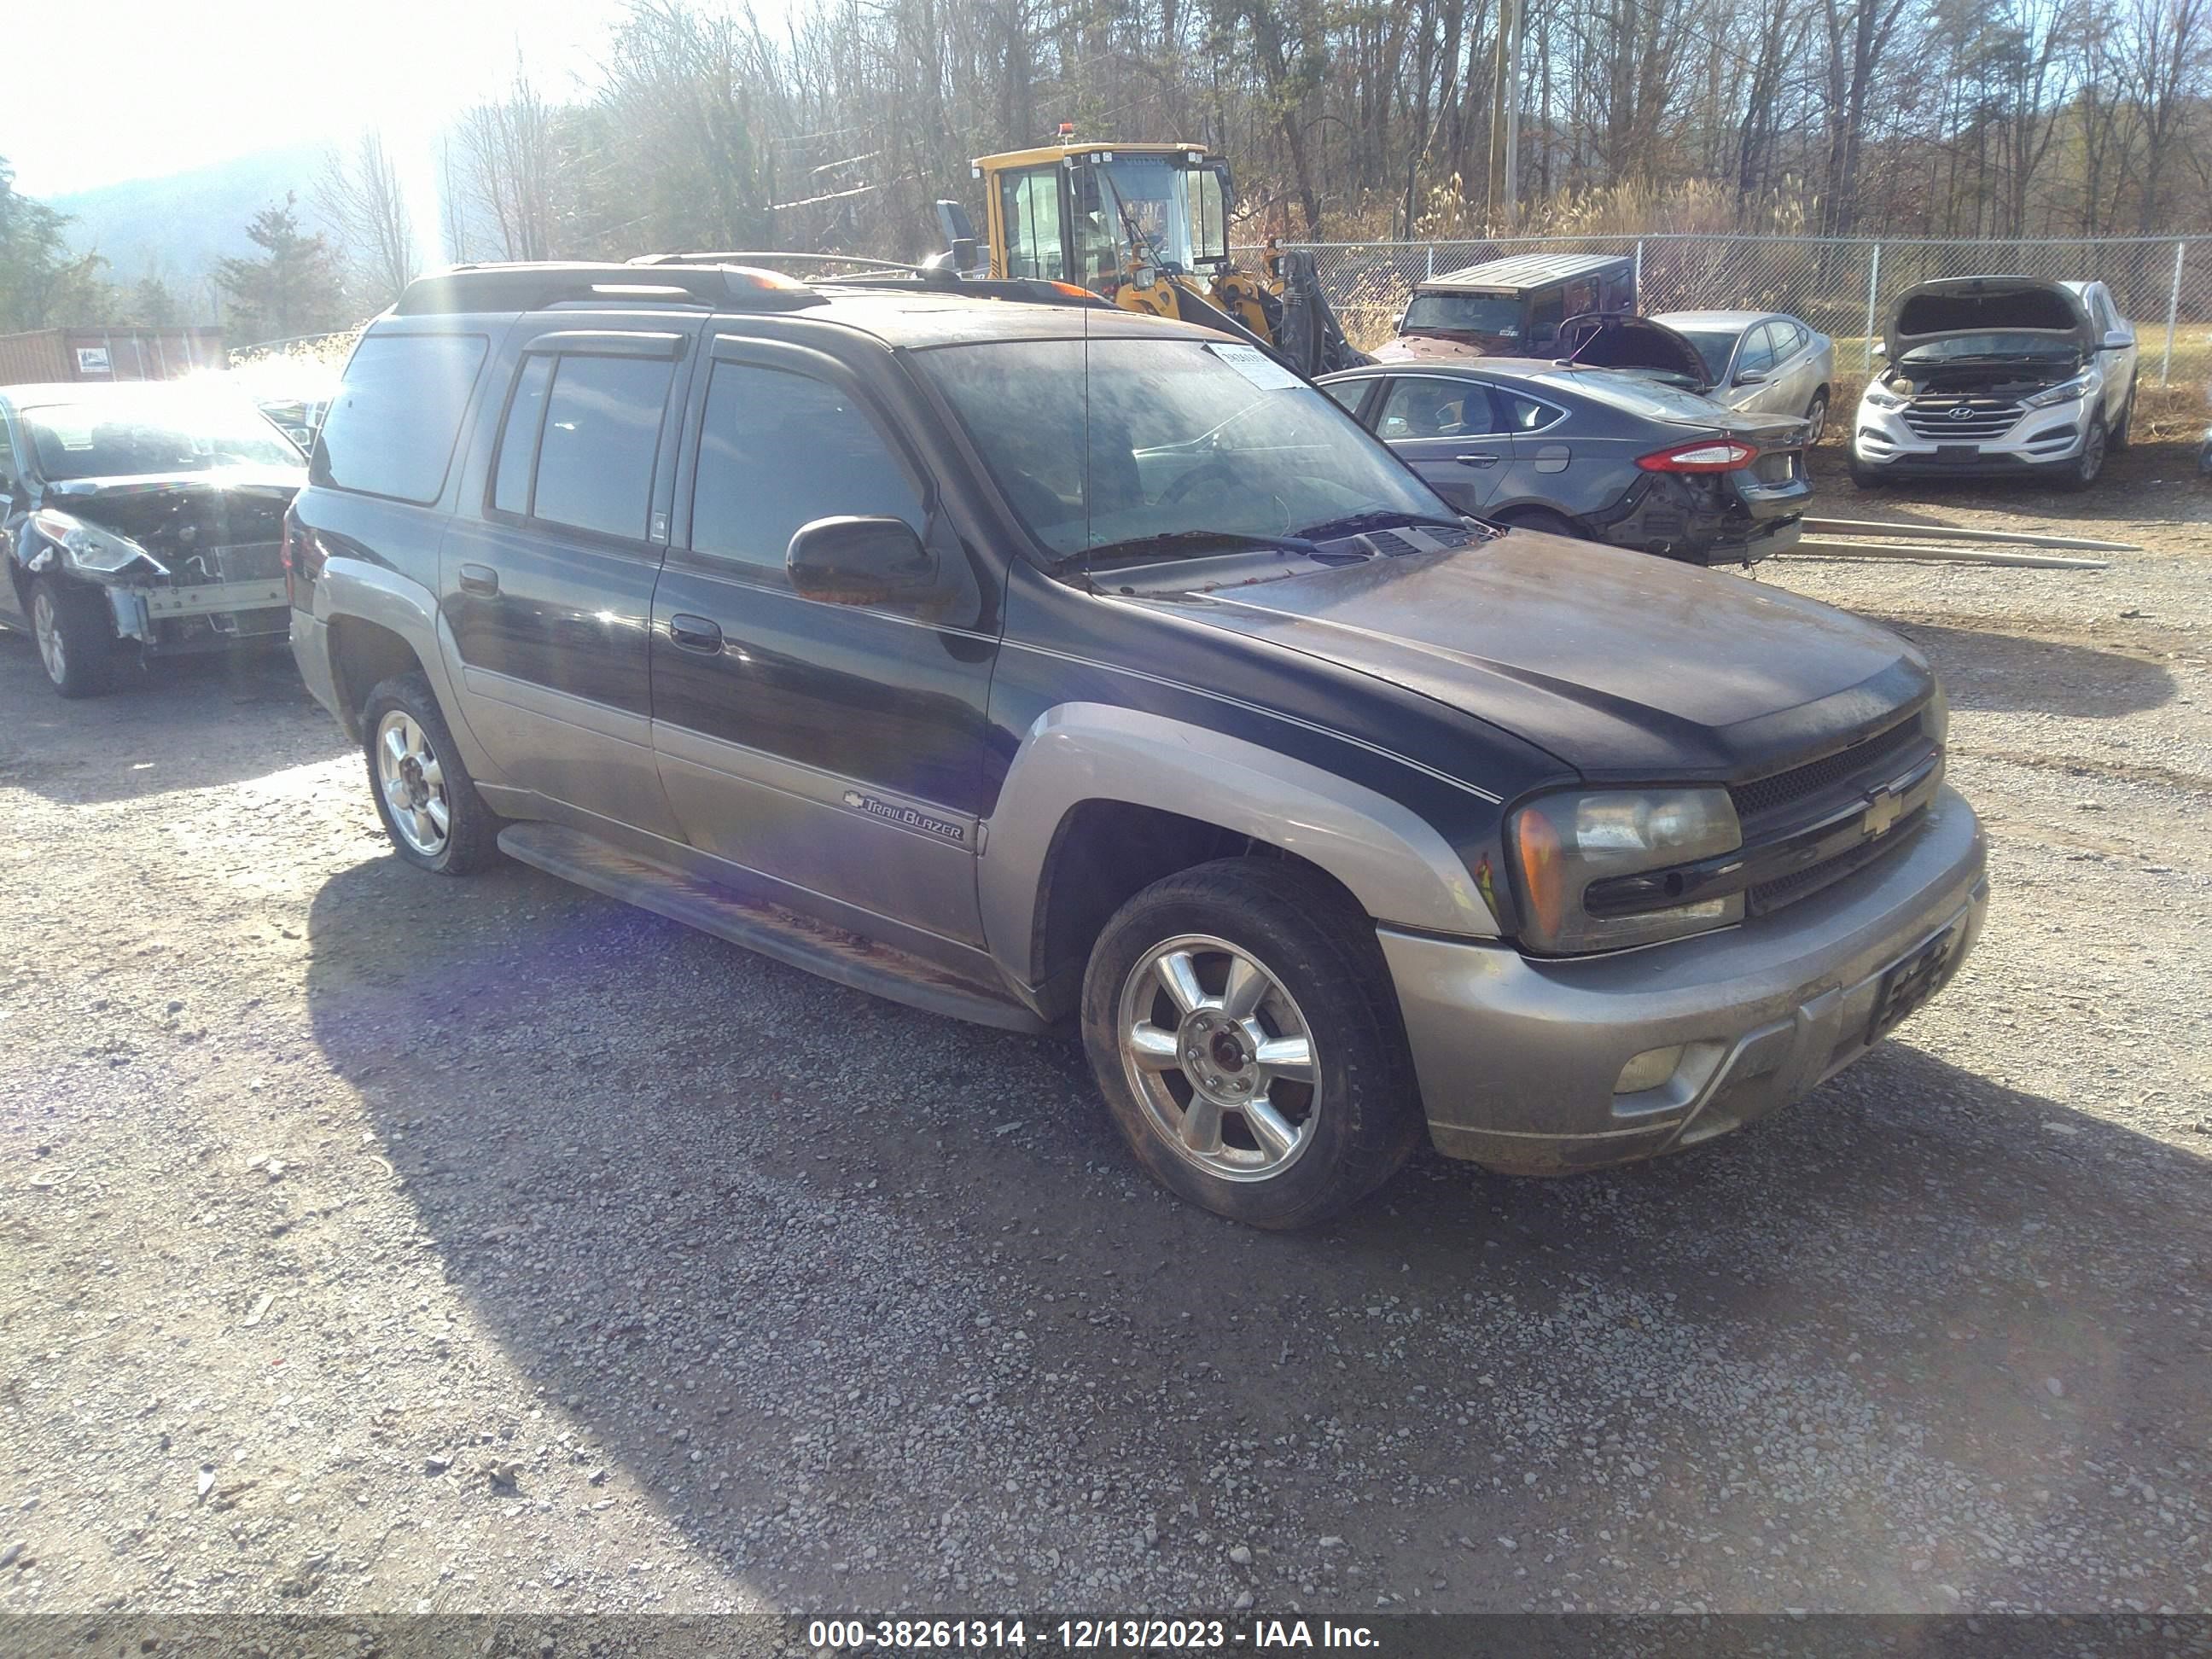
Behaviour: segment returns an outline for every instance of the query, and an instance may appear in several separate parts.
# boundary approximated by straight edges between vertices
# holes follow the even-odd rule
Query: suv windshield
[[[1433,293],[1415,295],[1407,305],[1402,326],[1403,331],[1466,332],[1518,338],[1522,329],[1522,301],[1518,295]]]
[[[932,348],[915,358],[952,405],[1002,492],[1041,543],[1068,556],[1115,544],[1175,539],[1153,550],[1166,555],[1221,550],[1208,541],[1296,538],[1354,515],[1383,514],[1394,521],[1458,520],[1445,504],[1332,400],[1243,343],[1126,338],[996,342]]]
[[[32,407],[20,412],[44,477],[52,481],[207,471],[229,466],[301,466],[304,456],[252,407],[225,398],[198,393],[150,390]]]
[[[1981,358],[2027,358],[2056,362],[2070,361],[2075,354],[2072,340],[2033,332],[1993,331],[1950,336],[1923,343],[1907,350],[1899,361],[1905,363],[1925,364]]]

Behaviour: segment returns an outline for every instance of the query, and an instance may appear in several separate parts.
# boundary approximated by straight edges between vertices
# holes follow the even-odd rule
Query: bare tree
[[[419,270],[410,217],[398,177],[380,134],[372,129],[360,135],[349,155],[334,147],[327,155],[313,200],[330,228],[339,266],[350,296],[368,308],[378,308],[393,301]]]

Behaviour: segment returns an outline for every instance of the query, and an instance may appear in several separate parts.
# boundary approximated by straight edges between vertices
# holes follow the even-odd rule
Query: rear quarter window
[[[390,333],[365,337],[349,362],[343,385],[320,429],[310,474],[315,483],[422,504],[434,502],[442,491],[468,399],[489,347],[484,336]]]

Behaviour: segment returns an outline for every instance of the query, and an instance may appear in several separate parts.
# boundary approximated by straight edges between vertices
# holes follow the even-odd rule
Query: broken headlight
[[[1616,949],[1672,939],[1735,923],[1744,916],[1742,894],[1669,905],[1666,884],[1660,883],[1654,901],[1630,914],[1592,915],[1584,896],[1594,884],[1680,866],[1737,850],[1743,841],[1732,799],[1723,788],[1564,793],[1537,799],[1514,814],[1509,838],[1522,897],[1522,942],[1536,952],[1559,954]]]
[[[142,561],[159,574],[164,569],[142,546],[121,535],[54,509],[44,509],[32,515],[31,526],[57,549],[66,564],[81,573],[94,575],[113,575]]]

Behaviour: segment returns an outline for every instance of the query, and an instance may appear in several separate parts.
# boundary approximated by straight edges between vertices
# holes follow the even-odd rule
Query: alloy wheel
[[[1281,1175],[1311,1146],[1321,1108],[1319,1057],[1310,1024],[1279,977],[1248,951],[1220,938],[1194,934],[1173,938],[1149,949],[1129,972],[1119,999],[1116,1028],[1125,1073],[1152,1127],[1179,1158],[1206,1173],[1231,1181],[1262,1181]]]
[[[33,630],[41,662],[51,681],[58,686],[64,683],[68,672],[67,649],[52,595],[42,587],[33,595]]]
[[[434,859],[444,851],[450,830],[451,811],[441,763],[420,723],[403,709],[392,709],[380,721],[374,747],[380,787],[395,831],[417,854]]]

